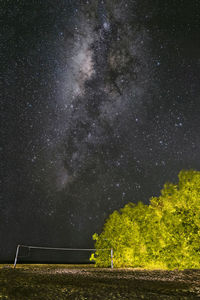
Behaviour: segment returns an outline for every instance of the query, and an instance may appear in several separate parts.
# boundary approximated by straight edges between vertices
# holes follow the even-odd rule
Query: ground
[[[16,269],[9,265],[0,265],[0,300],[5,299],[28,300],[35,299],[39,300],[56,299],[90,299],[94,300],[99,299],[104,300],[111,299],[172,299],[176,300],[181,299],[200,299],[200,270],[169,271],[155,270],[117,269],[112,269],[94,268],[94,265],[32,265],[18,265]]]

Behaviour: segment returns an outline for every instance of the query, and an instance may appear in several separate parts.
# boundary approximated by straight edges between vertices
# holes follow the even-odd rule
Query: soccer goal
[[[60,251],[82,252],[94,252],[98,250],[99,251],[108,251],[108,255],[110,255],[110,264],[111,268],[113,268],[113,249],[111,248],[99,249],[95,249],[77,248],[66,248],[48,247],[33,246],[23,245],[17,245],[14,262],[14,268],[16,267],[17,263],[19,260],[19,258],[26,257],[30,256],[31,250],[34,249],[44,251],[44,250],[51,251]],[[24,252],[24,251],[23,252],[23,254],[19,254],[21,250],[27,250],[26,251],[26,256]],[[110,254],[109,253],[110,251]]]

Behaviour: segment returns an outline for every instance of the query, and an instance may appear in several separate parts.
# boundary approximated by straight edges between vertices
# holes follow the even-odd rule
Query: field
[[[14,270],[11,265],[0,265],[0,299],[11,299],[21,300],[25,299],[29,300],[34,299],[40,300],[55,299],[90,299],[94,300],[99,299],[103,300],[110,299],[172,299],[176,300],[181,299],[200,299],[200,270],[168,271],[155,270],[151,271],[147,270],[125,269],[106,269],[96,268],[92,265],[32,265],[19,265]]]

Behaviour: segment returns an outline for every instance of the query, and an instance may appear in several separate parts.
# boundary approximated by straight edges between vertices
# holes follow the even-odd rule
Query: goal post
[[[112,269],[113,267],[113,248],[96,249],[78,248],[69,248],[47,247],[33,246],[23,245],[19,245],[18,243],[16,250],[14,262],[13,268],[14,267],[15,269],[18,261],[18,258],[22,256],[19,256],[20,247],[28,248],[29,252],[32,249],[49,250],[67,251],[101,251],[110,251],[110,264]]]

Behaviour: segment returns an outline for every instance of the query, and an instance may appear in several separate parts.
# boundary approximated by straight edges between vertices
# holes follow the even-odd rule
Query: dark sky
[[[0,206],[0,260],[13,259],[16,244],[46,245],[56,247],[93,247],[92,234],[100,231],[105,220],[112,211],[120,208],[130,201],[148,203],[151,196],[159,195],[159,191],[166,181],[176,181],[179,170],[193,168],[200,171],[200,2],[196,0],[142,0],[77,1],[63,0],[6,0],[0,2],[3,24],[1,28],[1,41],[3,84],[1,88],[1,141],[2,185],[3,191]]]

